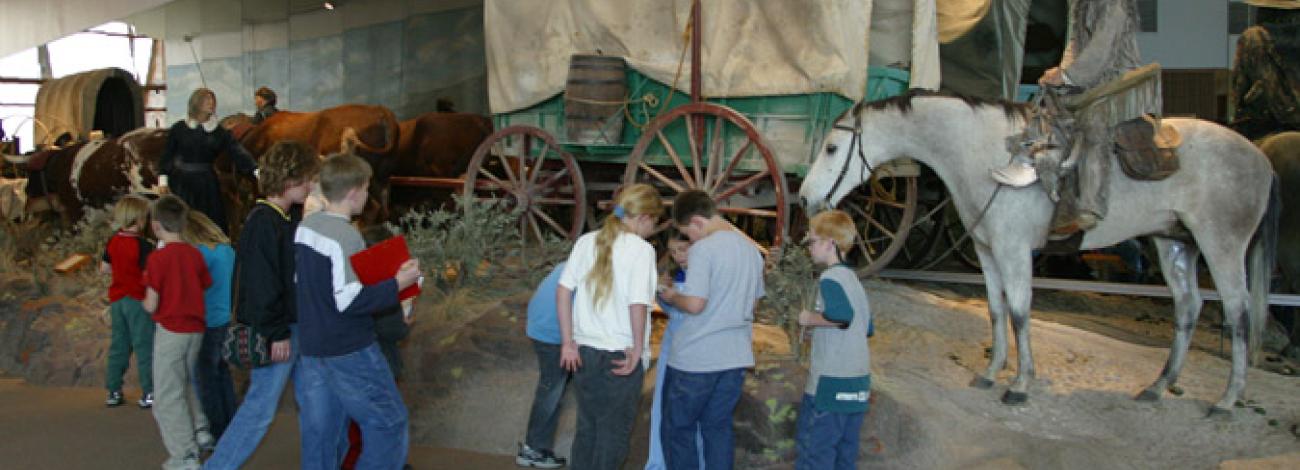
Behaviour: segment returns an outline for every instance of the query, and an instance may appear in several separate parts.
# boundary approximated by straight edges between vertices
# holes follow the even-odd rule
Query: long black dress
[[[256,167],[254,159],[224,127],[214,125],[211,131],[202,125],[181,120],[174,124],[169,131],[166,147],[160,161],[160,171],[168,176],[170,191],[183,200],[192,208],[202,212],[224,231],[229,231],[220,186],[213,165],[219,154],[224,151],[232,158],[239,174],[251,174]]]

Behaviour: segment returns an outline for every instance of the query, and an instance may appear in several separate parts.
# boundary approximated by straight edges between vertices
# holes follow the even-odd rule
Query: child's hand
[[[627,376],[634,372],[639,362],[642,351],[637,348],[627,348],[625,351],[625,359],[615,359],[610,362],[615,366],[611,371],[614,375],[621,376]]]
[[[277,341],[271,343],[270,353],[272,362],[284,362],[289,359],[292,351],[291,343],[289,339]]]
[[[398,290],[404,289],[417,282],[420,275],[418,260],[414,259],[410,259],[403,263],[395,277],[398,284]]]
[[[565,370],[571,372],[575,372],[582,367],[581,360],[579,354],[579,348],[576,342],[570,341],[562,344],[560,366]]]

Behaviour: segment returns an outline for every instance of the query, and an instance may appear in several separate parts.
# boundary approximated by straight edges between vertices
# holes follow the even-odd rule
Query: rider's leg
[[[1107,129],[1090,126],[1084,129],[1084,145],[1079,156],[1079,207],[1078,224],[1080,229],[1086,230],[1092,228],[1098,222],[1105,217],[1108,199],[1107,186],[1107,177],[1109,173],[1111,159],[1107,147]]]

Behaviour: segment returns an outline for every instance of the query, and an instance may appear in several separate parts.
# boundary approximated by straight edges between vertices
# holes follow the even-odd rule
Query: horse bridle
[[[852,133],[853,137],[850,142],[850,146],[843,165],[834,183],[830,189],[824,196],[824,201],[830,206],[830,199],[842,183],[848,171],[855,149],[859,161],[863,164],[860,170],[860,183],[875,172],[866,158],[861,141],[862,130],[860,113],[855,119],[853,127],[842,126],[837,124],[833,126],[834,129],[847,131]]]

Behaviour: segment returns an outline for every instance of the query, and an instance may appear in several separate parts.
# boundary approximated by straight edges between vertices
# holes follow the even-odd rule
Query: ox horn
[[[4,160],[12,164],[17,165],[25,165],[28,161],[30,157],[29,155],[21,155],[1,154]]]
[[[361,143],[356,131],[351,127],[346,127],[342,132],[340,139],[340,153],[349,154],[354,154],[356,149]]]

